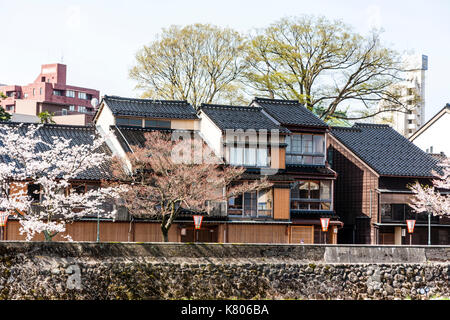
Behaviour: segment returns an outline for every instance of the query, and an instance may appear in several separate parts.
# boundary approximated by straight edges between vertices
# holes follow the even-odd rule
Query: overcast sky
[[[382,38],[387,45],[401,52],[406,50],[428,55],[428,67],[426,83],[426,116],[427,120],[450,101],[450,4],[449,0],[368,1],[294,0],[195,0],[97,1],[93,0],[87,1],[8,1],[0,0],[1,15],[0,20],[1,39],[0,44],[0,83],[13,84],[27,84],[33,81],[39,73],[41,64],[60,62],[68,65],[67,84],[99,89],[102,94],[129,96],[138,96],[139,92],[134,90],[135,83],[128,78],[128,71],[133,64],[136,51],[154,39],[161,29],[174,24],[210,23],[233,28],[242,32],[255,28],[262,28],[283,17],[305,14],[324,15],[330,19],[341,19],[364,35],[372,27],[382,27],[384,31]]]

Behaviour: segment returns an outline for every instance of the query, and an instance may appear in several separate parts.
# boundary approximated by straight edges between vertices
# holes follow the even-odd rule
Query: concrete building
[[[94,108],[91,104],[91,100],[95,98],[98,100],[100,94],[98,90],[68,85],[66,84],[67,72],[67,65],[57,63],[55,64],[46,64],[41,66],[41,72],[33,82],[27,85],[6,85],[0,86],[0,91],[6,95],[6,99],[0,100],[0,104],[7,112],[31,115],[37,115],[41,112],[46,111],[53,113],[58,117],[69,115],[83,115],[83,123],[78,123],[80,116],[75,117],[77,124],[86,124],[91,123],[95,112]],[[62,123],[71,124],[69,118],[64,118]]]
[[[416,132],[425,122],[425,72],[428,68],[428,57],[425,55],[411,55],[404,58],[404,66],[407,71],[404,80],[396,90],[400,90],[401,97],[401,102],[405,105],[405,109],[401,111],[389,111],[378,114],[374,119],[375,123],[391,125],[394,129],[402,135],[407,138]],[[389,108],[389,106],[384,100],[379,106],[380,109]]]

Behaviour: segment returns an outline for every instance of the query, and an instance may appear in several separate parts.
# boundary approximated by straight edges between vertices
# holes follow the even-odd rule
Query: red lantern
[[[407,225],[408,233],[413,233],[416,221],[417,220],[406,220]]]
[[[6,226],[7,221],[9,214],[5,212],[1,212],[0,215],[0,226],[4,227],[5,226]]]
[[[330,220],[329,218],[320,218],[321,225],[322,229],[323,232],[327,232]]]
[[[194,215],[193,217],[194,221],[195,229],[200,229],[201,227],[203,216],[199,215]]]

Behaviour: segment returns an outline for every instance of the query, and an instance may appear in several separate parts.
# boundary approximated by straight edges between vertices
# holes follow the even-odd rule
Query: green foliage
[[[248,104],[246,96],[266,96],[271,98],[294,99],[300,101],[311,111],[321,110],[318,116],[329,123],[348,125],[346,121],[371,117],[380,112],[395,111],[407,111],[409,107],[400,100],[401,94],[398,85],[402,79],[402,64],[399,54],[381,43],[379,30],[373,30],[366,36],[357,33],[348,25],[341,21],[331,21],[324,17],[302,16],[290,18],[284,18],[246,36],[228,28],[222,28],[208,24],[194,24],[183,27],[173,26],[162,30],[157,39],[141,49],[136,55],[136,62],[130,71],[130,78],[137,81],[137,88],[144,90],[143,98],[186,100],[197,107],[204,103]],[[352,113],[342,110],[342,105],[353,105]]]
[[[145,90],[142,97],[147,98],[163,99],[186,100],[197,107],[204,103],[220,102],[231,103],[239,103],[243,100],[240,91],[240,85],[237,81],[243,70],[244,41],[237,31],[227,28],[222,28],[207,24],[195,24],[183,27],[173,26],[163,30],[158,39],[143,47],[136,55],[136,65],[130,69],[130,78],[137,81],[137,88]]]
[[[38,114],[39,119],[40,117],[40,122],[43,123],[47,124],[50,123],[54,124],[56,122],[53,119],[54,113],[51,113],[47,111],[43,111]]]
[[[389,101],[389,109],[405,107],[400,101],[398,93],[392,90],[393,85],[400,81],[400,58],[397,53],[381,44],[379,31],[374,30],[365,37],[353,31],[351,27],[340,21],[330,21],[324,17],[302,16],[293,18],[283,18],[251,36],[247,47],[245,83],[254,89],[255,93],[273,98],[293,99],[298,100],[312,111],[321,108],[320,117],[326,121],[333,117],[343,103],[358,103],[363,111],[372,110],[381,101]],[[363,118],[374,116],[372,111],[352,118]]]
[[[1,105],[0,108],[0,121],[10,121],[11,117],[12,117],[10,113],[6,112],[6,111]],[[2,92],[0,92],[0,100],[7,98],[7,96]]]

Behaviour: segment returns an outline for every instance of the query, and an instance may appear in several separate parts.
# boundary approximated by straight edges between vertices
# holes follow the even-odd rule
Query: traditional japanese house
[[[255,98],[250,106],[262,108],[263,112],[277,124],[282,126],[290,131],[285,140],[286,147],[285,152],[285,166],[280,174],[285,180],[277,186],[284,189],[285,196],[284,198],[285,206],[290,209],[288,214],[292,224],[290,230],[290,243],[321,243],[325,241],[331,243],[337,243],[337,231],[343,224],[335,213],[333,196],[334,184],[337,174],[329,167],[327,160],[326,147],[329,126],[296,100],[290,100]],[[322,235],[320,218],[330,218],[328,234]]]
[[[47,143],[52,143],[57,138],[61,138],[70,139],[72,145],[92,144],[94,136],[98,134],[93,126],[80,126],[49,124],[43,124],[36,132],[37,138]],[[97,228],[99,220],[101,220],[101,232],[112,234],[112,230],[116,229],[117,224],[113,224],[112,219],[98,218],[96,215],[82,217],[82,219],[74,223],[67,225],[67,230],[74,240],[89,241],[87,240],[95,241],[97,237]],[[105,164],[87,169],[79,173],[75,178],[70,180],[71,185],[67,188],[67,192],[72,189],[78,193],[83,193],[87,190],[97,188],[112,178],[108,165]],[[16,212],[16,215],[10,215],[5,228],[4,240],[25,240],[25,235],[20,235],[18,218],[20,214],[26,214],[26,212]],[[32,210],[41,210],[40,201],[42,196],[39,192],[41,187],[30,179],[25,186],[27,194],[33,199],[33,203]],[[0,126],[13,126],[17,128],[18,132],[24,135],[27,133],[29,126],[35,124],[2,122]],[[122,210],[116,221],[126,220],[127,218],[122,215],[127,213]],[[36,152],[41,152],[45,151],[45,147],[38,143]],[[102,145],[102,152],[112,154],[106,145]],[[63,234],[59,234],[53,239],[56,241],[64,240]],[[115,207],[110,204],[105,204],[107,210],[111,210]],[[44,240],[43,235],[38,235],[33,240]],[[113,240],[116,238],[107,236],[102,240]],[[8,159],[1,158],[0,161],[8,163]]]
[[[335,191],[335,210],[344,223],[344,228],[339,231],[338,243],[375,244],[410,244],[410,239],[406,231],[406,220],[417,220],[412,238],[412,244],[428,244],[428,214],[419,214],[413,211],[409,205],[412,194],[407,185],[418,181],[422,184],[429,184],[433,177],[432,170],[438,169],[437,164],[438,160],[420,149],[397,132],[388,125],[355,123],[352,127],[333,127],[327,145],[330,165],[338,174]],[[440,218],[431,215],[431,244],[448,244],[450,239],[450,222],[448,218]]]
[[[123,157],[132,150],[132,145],[142,145],[145,141],[145,133],[156,130],[200,136],[228,165],[243,166],[247,170],[241,179],[247,181],[267,177],[273,185],[268,189],[245,193],[217,204],[205,215],[201,230],[195,233],[192,212],[183,211],[174,222],[169,232],[169,241],[186,241],[262,243],[337,243],[337,229],[343,226],[334,208],[334,194],[336,174],[328,164],[326,150],[329,127],[299,103],[294,101],[255,98],[250,106],[235,106],[203,104],[198,112],[186,101],[178,101],[126,98],[106,95],[102,100],[94,119],[95,126],[78,126],[44,125],[40,131],[47,140],[53,135],[72,138],[75,143],[90,143],[94,134],[105,134],[110,131],[114,133],[107,142],[106,152]],[[95,241],[98,235],[101,241],[162,241],[159,218],[139,219],[133,217],[122,207],[115,221],[103,219],[99,222],[95,217],[87,217],[68,226],[68,231],[75,241]],[[111,176],[109,167],[90,173],[73,182],[80,191]],[[18,234],[18,223],[12,219],[9,224],[8,239],[23,239]],[[330,218],[330,226],[326,234],[321,231],[320,218]]]

